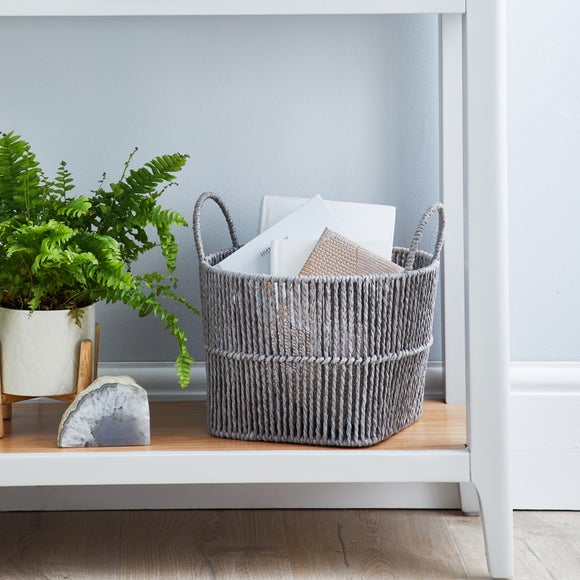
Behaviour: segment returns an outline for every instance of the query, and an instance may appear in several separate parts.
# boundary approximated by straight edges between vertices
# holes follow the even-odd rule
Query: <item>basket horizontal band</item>
[[[256,362],[275,363],[302,363],[327,365],[331,364],[352,365],[366,365],[379,364],[384,362],[400,360],[400,359],[416,355],[430,348],[433,342],[433,337],[431,336],[428,342],[414,349],[400,351],[379,356],[375,355],[368,357],[321,357],[289,355],[268,355],[252,353],[243,353],[221,349],[213,347],[206,347],[207,354],[220,356],[235,360],[248,360]]]

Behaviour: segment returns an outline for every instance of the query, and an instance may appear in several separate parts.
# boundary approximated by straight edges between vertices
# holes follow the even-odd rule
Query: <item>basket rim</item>
[[[433,259],[433,254],[420,250],[416,250],[416,255],[432,260],[427,266],[411,270],[404,270],[400,272],[372,274],[342,275],[328,275],[312,276],[294,275],[276,276],[271,274],[247,273],[220,269],[216,264],[210,262],[220,256],[220,261],[225,257],[224,254],[228,255],[239,248],[235,246],[206,255],[200,264],[200,268],[206,268],[221,276],[239,278],[251,280],[276,281],[282,282],[295,281],[299,282],[306,281],[318,281],[322,282],[345,281],[351,281],[355,282],[366,281],[373,281],[394,280],[414,276],[424,275],[439,268],[440,259]],[[399,247],[395,246],[392,251],[409,253],[409,248]]]

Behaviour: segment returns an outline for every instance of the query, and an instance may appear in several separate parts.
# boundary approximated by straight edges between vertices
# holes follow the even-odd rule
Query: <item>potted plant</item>
[[[158,199],[186,163],[187,156],[179,153],[159,156],[137,169],[130,168],[136,150],[128,157],[119,180],[107,185],[105,174],[91,195],[74,195],[73,179],[64,162],[60,164],[53,179],[46,176],[26,140],[12,133],[0,133],[0,335],[2,392],[16,395],[33,396],[69,393],[75,389],[75,376],[72,370],[56,371],[51,379],[46,376],[57,351],[68,341],[74,352],[64,356],[73,365],[80,340],[94,337],[94,304],[99,301],[124,303],[142,316],[153,315],[159,317],[178,343],[179,351],[176,361],[177,376],[181,387],[188,385],[192,360],[186,346],[186,337],[175,314],[165,306],[172,301],[183,305],[197,314],[196,309],[176,293],[175,269],[178,247],[171,228],[186,225],[185,219],[177,212],[162,208]],[[156,247],[160,248],[167,271],[136,274],[132,267],[141,255]],[[58,324],[73,332],[72,338],[62,338],[54,324]],[[24,377],[12,379],[18,367],[26,369]],[[49,362],[37,362],[42,352],[48,353]],[[31,375],[36,367],[41,376]]]

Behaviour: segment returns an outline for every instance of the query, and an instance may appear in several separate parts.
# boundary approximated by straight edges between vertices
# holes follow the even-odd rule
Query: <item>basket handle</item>
[[[212,199],[220,208],[224,216],[228,226],[229,232],[233,247],[238,248],[239,244],[232,217],[224,202],[217,194],[210,192],[204,192],[199,197],[195,205],[193,215],[193,235],[198,257],[200,263],[204,261],[206,257],[205,254],[201,237],[200,216],[202,207],[208,199]]]
[[[439,223],[437,239],[433,255],[432,263],[439,260],[441,250],[443,245],[445,222],[446,224],[444,206],[440,203],[436,203],[429,207],[425,212],[418,225],[410,246],[405,265],[405,270],[412,270],[414,264],[415,258],[423,232],[427,224],[434,213],[438,212]]]

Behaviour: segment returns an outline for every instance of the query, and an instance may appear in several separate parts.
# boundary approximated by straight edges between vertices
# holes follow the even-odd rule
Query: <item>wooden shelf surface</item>
[[[338,449],[301,445],[242,441],[217,438],[210,435],[206,426],[206,408],[204,402],[183,401],[179,402],[154,402],[150,404],[151,420],[151,446],[59,449],[56,444],[57,428],[67,404],[57,402],[34,401],[13,404],[13,419],[4,422],[5,436],[0,442],[0,453],[65,453],[72,452],[93,453],[103,451],[186,451],[266,451]],[[413,425],[383,442],[363,449],[382,450],[456,450],[465,448],[466,436],[465,405],[450,405],[439,401],[425,400],[423,416]]]

